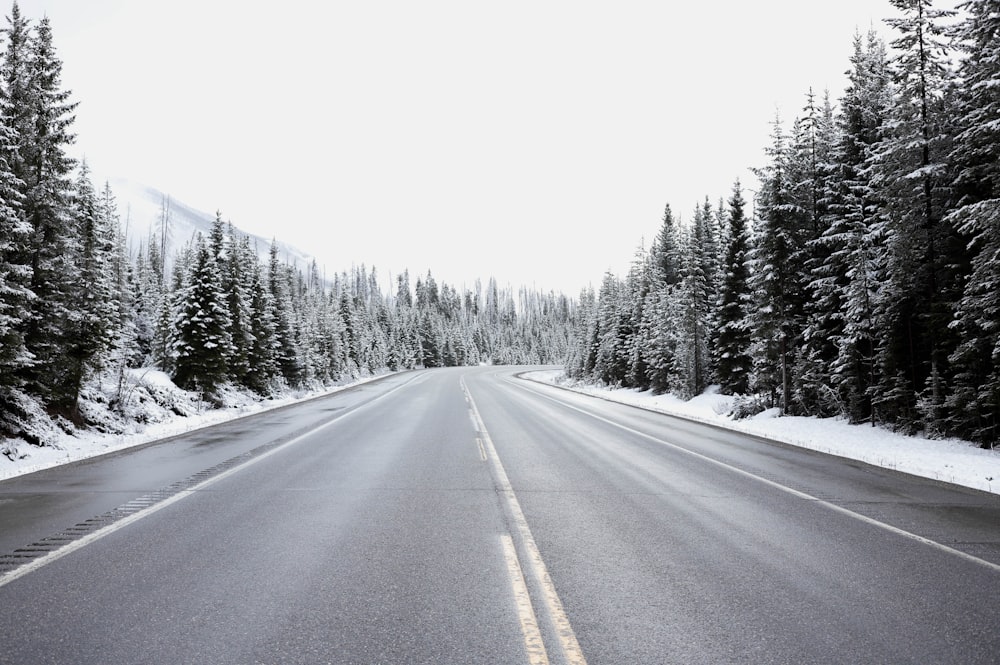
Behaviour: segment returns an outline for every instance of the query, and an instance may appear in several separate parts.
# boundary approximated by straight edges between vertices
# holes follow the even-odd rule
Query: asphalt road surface
[[[483,663],[1000,663],[1000,498],[632,408],[519,379],[519,368],[482,367],[404,373],[330,396],[123,452],[0,482],[0,663],[26,664]]]

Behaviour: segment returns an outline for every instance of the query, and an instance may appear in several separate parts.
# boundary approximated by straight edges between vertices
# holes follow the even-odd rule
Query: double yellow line
[[[539,592],[539,614],[546,618],[557,638],[564,662],[568,665],[586,665],[586,661],[531,532],[525,517],[474,400],[463,378],[461,384],[476,432],[481,458],[488,462],[511,527],[511,533],[501,535],[501,542],[521,626],[529,664],[534,665],[546,665],[550,662],[524,572],[525,570]],[[519,548],[524,556],[518,556]]]

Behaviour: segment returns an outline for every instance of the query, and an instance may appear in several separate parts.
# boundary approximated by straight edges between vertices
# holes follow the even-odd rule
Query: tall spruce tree
[[[226,228],[226,235],[229,240],[229,249],[220,259],[223,263],[224,290],[226,294],[231,323],[232,352],[228,362],[232,380],[249,387],[249,376],[254,362],[253,351],[255,344],[252,319],[254,315],[251,290],[254,282],[254,275],[259,272],[259,261],[247,235],[239,235],[230,221]]]
[[[771,163],[756,172],[762,183],[757,198],[757,220],[754,246],[751,251],[752,279],[751,286],[755,300],[755,308],[751,320],[754,366],[752,383],[755,390],[768,394],[785,414],[791,407],[791,373],[803,328],[806,277],[802,210],[793,195],[788,143],[779,119],[773,122],[772,146],[766,151]]]
[[[659,394],[670,390],[679,380],[676,352],[678,335],[674,323],[674,305],[677,290],[682,278],[682,265],[683,251],[676,221],[669,204],[665,206],[660,228],[649,252],[649,289],[643,308],[643,319],[640,324],[645,340],[642,351],[650,389]]]
[[[268,287],[275,309],[274,317],[275,331],[275,349],[276,359],[282,376],[288,384],[297,385],[301,377],[301,368],[297,346],[294,311],[292,305],[292,292],[286,267],[279,259],[277,241],[273,240],[270,247],[268,269]]]
[[[946,219],[949,203],[947,188],[951,180],[945,158],[950,150],[946,88],[948,62],[941,21],[951,13],[932,9],[930,0],[891,0],[903,17],[886,21],[900,34],[892,43],[897,54],[891,64],[897,91],[892,109],[890,129],[876,148],[874,184],[889,204],[883,207],[880,224],[886,243],[886,283],[878,300],[881,340],[878,353],[881,372],[880,400],[884,417],[908,432],[925,426],[934,433],[944,433],[944,404],[949,375],[948,357],[956,345],[947,328],[957,299],[961,275],[954,268],[965,261],[956,255],[958,244],[954,229]]]
[[[961,5],[968,13],[956,27],[956,41],[964,56],[959,70],[960,82],[956,119],[956,135],[950,159],[956,168],[954,187],[957,206],[947,219],[968,238],[971,252],[971,274],[965,285],[952,326],[962,337],[949,359],[954,369],[954,386],[948,400],[951,429],[988,447],[1000,443],[1000,4],[995,0],[969,0]]]
[[[73,259],[79,252],[79,230],[69,213],[72,188],[71,176],[75,163],[66,151],[75,138],[70,129],[76,104],[68,101],[70,93],[61,88],[61,61],[56,57],[49,20],[44,17],[26,41],[22,41],[21,28],[11,24],[9,49],[20,48],[26,76],[26,81],[8,81],[11,87],[27,84],[27,90],[20,92],[25,106],[21,122],[16,124],[21,172],[16,174],[22,183],[25,218],[32,228],[28,247],[31,269],[30,287],[35,296],[30,303],[24,344],[37,360],[28,370],[28,380],[53,408],[72,414],[76,404],[76,383],[66,373],[68,365],[64,345],[68,319],[79,315],[75,292],[77,280]]]
[[[692,224],[685,234],[681,280],[676,291],[676,317],[672,323],[677,328],[675,365],[677,379],[672,387],[675,394],[687,399],[703,392],[715,376],[710,361],[710,342],[712,334],[713,277],[715,253],[710,227],[713,218],[711,208],[706,201],[706,205],[696,207]]]
[[[801,346],[798,350],[793,373],[793,399],[798,413],[827,416],[836,415],[842,409],[830,386],[833,382],[830,373],[831,360],[836,354],[836,342],[829,332],[836,327],[837,309],[828,307],[830,301],[823,297],[823,281],[829,246],[822,239],[831,221],[832,185],[834,168],[832,159],[836,138],[833,111],[828,94],[824,96],[822,105],[817,104],[815,95],[810,88],[802,115],[797,122],[793,144],[792,175],[793,191],[803,219],[803,243],[806,298]]]
[[[34,362],[25,345],[26,314],[33,295],[29,287],[31,275],[28,246],[31,228],[25,219],[22,204],[23,198],[23,184],[14,171],[20,164],[19,131],[22,109],[18,94],[27,94],[18,85],[25,74],[17,59],[24,57],[23,50],[15,47],[17,40],[26,40],[26,27],[15,4],[6,33],[8,38],[7,49],[0,64],[0,165],[0,413],[12,413],[15,401],[13,392],[23,386],[22,371]],[[0,433],[14,429],[13,424],[5,424],[5,418],[0,415]]]
[[[78,278],[70,285],[68,294],[74,304],[66,309],[67,314],[62,323],[60,344],[65,366],[64,371],[66,395],[72,395],[74,402],[70,415],[78,420],[75,401],[85,381],[89,376],[102,370],[113,348],[121,325],[119,293],[114,272],[117,248],[115,244],[118,221],[114,208],[101,204],[90,180],[89,167],[84,163],[76,180],[71,219],[79,236],[77,247],[78,254],[71,258],[70,265],[75,267]]]
[[[750,356],[750,334],[748,322],[750,304],[749,274],[748,265],[750,245],[749,233],[740,183],[737,179],[729,199],[727,241],[722,271],[722,280],[719,303],[719,316],[717,338],[715,343],[718,360],[717,375],[723,393],[744,395],[748,393],[752,360]]]
[[[231,321],[221,270],[212,242],[206,242],[200,233],[194,244],[194,261],[184,288],[175,293],[174,336],[173,341],[174,379],[181,387],[200,390],[207,397],[212,398],[216,388],[230,379],[227,362],[232,354]]]
[[[855,35],[848,85],[841,100],[841,111],[837,117],[837,136],[831,152],[831,172],[825,229],[817,241],[819,264],[814,267],[811,288],[818,317],[814,321],[811,337],[817,341],[816,351],[822,359],[827,354],[822,345],[823,338],[833,346],[829,363],[830,382],[839,408],[853,422],[876,418],[872,403],[876,381],[875,347],[878,337],[875,318],[875,302],[880,288],[884,240],[877,232],[877,220],[883,203],[872,183],[874,163],[873,150],[883,136],[892,102],[892,93],[885,45],[873,30],[865,36]]]

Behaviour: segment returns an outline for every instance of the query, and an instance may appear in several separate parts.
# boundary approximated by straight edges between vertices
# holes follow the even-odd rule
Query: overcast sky
[[[666,203],[686,219],[699,201],[727,196],[736,177],[750,183],[749,167],[760,166],[776,110],[789,120],[799,113],[809,88],[841,96],[854,32],[867,30],[892,12],[888,2],[717,1],[691,2],[637,1],[455,0],[246,3],[205,0],[23,0],[21,12],[33,20],[48,14],[64,69],[63,83],[78,103],[75,155],[86,156],[98,181],[118,176],[149,184],[198,209],[221,213],[244,230],[283,240],[314,254],[333,272],[364,262],[385,276],[408,268],[414,277],[431,269],[437,280],[470,287],[477,276],[576,295],[588,282],[598,286],[605,270],[623,274],[641,241],[655,235]]]

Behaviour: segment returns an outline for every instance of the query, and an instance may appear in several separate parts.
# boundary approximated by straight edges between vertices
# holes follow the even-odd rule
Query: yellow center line
[[[512,523],[516,536],[527,554],[526,567],[541,588],[542,602],[548,618],[556,632],[565,661],[569,665],[586,665],[586,661],[545,564],[532,535],[528,524],[489,434],[483,422],[477,407],[463,379],[461,383],[479,439],[490,461],[494,475]]]
[[[549,665],[549,660],[543,642],[521,567],[519,563],[513,541],[509,534],[502,534],[501,542],[520,621],[524,641],[528,656],[528,662],[532,665]]]

